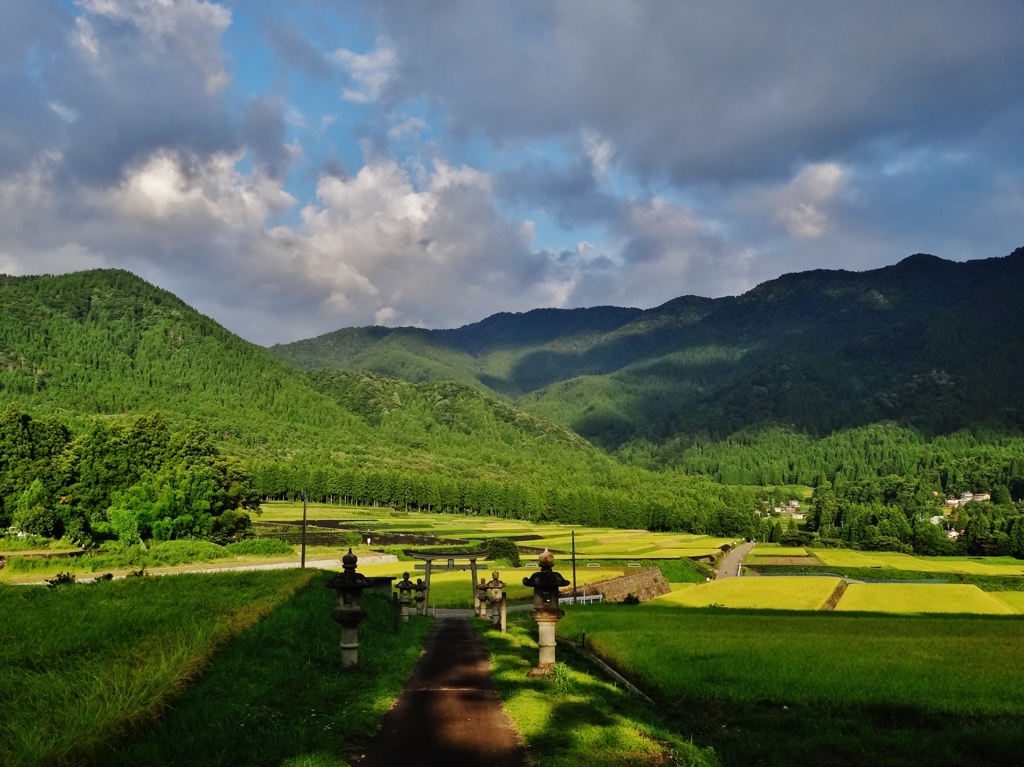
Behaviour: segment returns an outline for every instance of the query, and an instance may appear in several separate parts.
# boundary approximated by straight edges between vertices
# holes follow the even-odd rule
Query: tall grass
[[[219,645],[262,618],[315,574],[311,570],[211,575],[182,575],[171,578],[137,578],[58,588],[0,586],[0,716],[0,762],[11,766],[79,764],[95,754],[103,745],[124,735],[160,712],[168,697],[181,689],[205,667]]]

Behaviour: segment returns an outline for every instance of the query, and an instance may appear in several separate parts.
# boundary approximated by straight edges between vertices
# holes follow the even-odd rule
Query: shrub
[[[67,572],[61,572],[51,579],[45,579],[48,588],[55,588],[70,585],[74,585],[76,582],[76,577],[73,573]]]
[[[238,556],[248,555],[253,556],[279,556],[293,554],[293,548],[289,544],[277,539],[269,538],[255,538],[231,543],[225,547],[228,553]]]
[[[491,538],[486,541],[485,544],[489,557],[493,560],[503,560],[508,563],[510,567],[521,567],[521,562],[518,548],[515,542],[507,538]]]

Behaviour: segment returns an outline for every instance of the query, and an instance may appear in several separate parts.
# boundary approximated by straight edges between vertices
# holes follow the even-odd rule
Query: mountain
[[[221,450],[240,458],[253,470],[257,489],[264,495],[293,495],[315,485],[323,495],[332,493],[323,477],[346,478],[364,490],[347,495],[373,503],[398,503],[398,487],[417,488],[430,505],[433,491],[444,488],[451,507],[470,512],[513,513],[530,517],[716,531],[731,534],[745,530],[752,520],[753,496],[674,473],[655,473],[617,461],[568,429],[520,409],[478,387],[451,382],[410,383],[365,372],[324,371],[311,376],[284,363],[267,350],[239,338],[172,295],[123,270],[97,270],[60,276],[0,277],[0,408],[14,424],[42,423],[41,430],[71,428],[64,442],[95,431],[98,422],[136,425],[138,417],[160,412],[174,429],[185,431],[197,424],[213,434]],[[561,327],[568,332],[604,333],[631,312],[613,311],[569,314]],[[551,335],[546,323],[525,322],[514,330],[539,344]],[[466,348],[485,349],[489,332],[479,330],[465,335]],[[19,461],[6,442],[0,445],[0,468]],[[722,516],[730,508],[739,516]]]
[[[502,394],[525,409],[565,425],[608,450],[647,441],[660,444],[684,435],[720,438],[760,424],[779,424],[814,436],[882,421],[900,424],[927,435],[948,434],[962,428],[988,428],[1017,433],[1024,427],[1024,388],[1018,386],[1024,352],[1024,305],[1018,297],[1024,282],[1024,248],[1004,257],[958,263],[919,253],[891,266],[863,272],[820,270],[784,275],[739,296],[714,299],[685,296],[646,311],[609,307],[500,314],[456,330],[357,328],[272,348],[274,355],[308,370],[327,368],[372,370],[416,381],[456,380]]]

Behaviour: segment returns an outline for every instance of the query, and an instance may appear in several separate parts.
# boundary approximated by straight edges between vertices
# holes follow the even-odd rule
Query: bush
[[[145,558],[147,566],[171,566],[196,562],[211,561],[229,556],[228,551],[223,547],[208,541],[200,540],[173,540],[155,543]]]
[[[232,543],[225,547],[228,553],[238,556],[278,556],[289,555],[293,553],[293,547],[283,541],[271,538],[255,538]]]
[[[73,573],[67,572],[61,572],[51,579],[44,579],[48,588],[55,588],[70,585],[74,585],[76,582],[76,577]]]
[[[495,560],[503,560],[508,563],[510,567],[521,567],[521,562],[518,548],[515,542],[507,538],[490,538],[485,543],[490,559]]]

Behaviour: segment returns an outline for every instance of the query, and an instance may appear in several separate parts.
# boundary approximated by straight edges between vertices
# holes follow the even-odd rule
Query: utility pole
[[[576,578],[576,561],[575,538],[574,530],[571,531],[572,553],[572,561],[573,597],[572,604],[576,604],[577,587]]]
[[[303,502],[303,515],[301,541],[301,567],[305,569],[306,555],[306,537],[307,515],[307,493],[304,488],[302,492]]]

